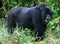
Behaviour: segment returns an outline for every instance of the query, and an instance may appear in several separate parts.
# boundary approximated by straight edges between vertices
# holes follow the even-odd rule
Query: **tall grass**
[[[0,19],[0,44],[60,44],[60,17],[56,18],[54,20],[50,21],[47,27],[47,31],[45,32],[45,36],[44,40],[38,42],[34,42],[34,41],[36,38],[31,35],[30,30],[29,31],[27,27],[25,32],[23,29],[22,31],[18,31],[20,30],[16,27],[14,33],[11,35],[10,36],[7,32],[7,21],[3,18]]]

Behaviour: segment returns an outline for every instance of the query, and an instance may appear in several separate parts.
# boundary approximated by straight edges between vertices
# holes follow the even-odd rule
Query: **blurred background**
[[[0,44],[60,44],[60,0],[0,0]],[[37,5],[41,5],[41,4],[48,4],[51,8],[53,10],[53,19],[48,23],[48,25],[47,25],[47,29],[45,34],[45,39],[43,41],[39,41],[39,42],[34,42],[35,39],[37,39],[30,35],[30,30],[28,30],[28,28],[26,28],[26,31],[19,31],[19,29],[16,27],[14,33],[12,35],[8,35],[8,33],[7,33],[7,16],[9,15],[7,14],[9,10],[17,7],[24,6],[24,7],[32,7]],[[25,34],[25,33],[27,33]],[[33,34],[33,33],[32,34]],[[27,34],[27,35],[26,35]]]

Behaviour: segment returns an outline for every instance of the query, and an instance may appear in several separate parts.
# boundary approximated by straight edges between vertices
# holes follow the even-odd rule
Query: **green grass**
[[[24,29],[27,31],[21,30],[23,31],[19,31],[19,30],[16,26],[14,33],[11,35],[8,34],[7,29],[7,23],[5,19],[4,18],[2,19],[1,17],[0,22],[0,44],[60,44],[60,17],[56,18],[54,20],[50,21],[49,25],[48,23],[47,31],[45,32],[45,36],[44,40],[36,42],[33,41],[37,38],[33,37],[30,33],[30,30],[26,29],[28,28]]]

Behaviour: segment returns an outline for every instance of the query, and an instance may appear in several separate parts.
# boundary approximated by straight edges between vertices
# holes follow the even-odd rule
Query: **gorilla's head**
[[[44,4],[40,6],[41,13],[41,17],[43,21],[43,22],[47,23],[48,21],[52,19],[53,12],[52,12],[51,8],[47,5]]]

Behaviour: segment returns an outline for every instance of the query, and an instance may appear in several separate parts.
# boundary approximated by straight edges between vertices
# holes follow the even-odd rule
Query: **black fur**
[[[15,28],[18,24],[18,27],[22,27],[21,28],[23,27],[23,30],[25,28],[29,28],[35,31],[36,34],[38,31],[38,37],[39,37],[43,36],[45,31],[46,31],[47,23],[49,22],[45,22],[45,19],[49,21],[52,17],[52,11],[50,7],[48,5],[42,4],[43,5],[39,5],[34,7],[29,8],[25,7],[19,7],[9,11],[8,16],[8,32],[12,34],[14,30],[11,28]]]

